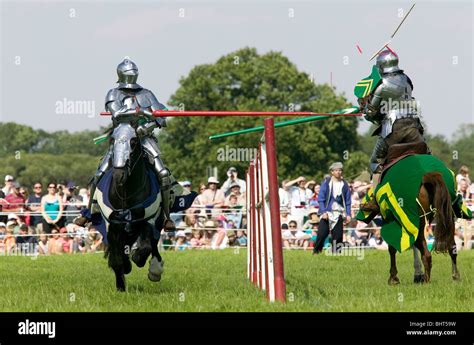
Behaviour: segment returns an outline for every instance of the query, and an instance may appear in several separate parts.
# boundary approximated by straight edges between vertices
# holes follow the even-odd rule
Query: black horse
[[[107,235],[108,245],[106,251],[109,266],[114,271],[116,278],[116,286],[118,291],[126,291],[125,275],[131,272],[132,267],[130,257],[139,268],[144,266],[151,253],[151,257],[148,278],[152,281],[156,282],[160,281],[163,270],[163,261],[158,250],[158,243],[165,219],[162,204],[162,200],[157,177],[141,145],[133,127],[129,124],[123,123],[116,127],[112,136],[114,142],[113,161],[112,169],[103,175],[94,196],[107,225]],[[172,211],[188,209],[197,194],[193,192],[186,200],[175,197],[174,203],[180,206],[172,208]]]

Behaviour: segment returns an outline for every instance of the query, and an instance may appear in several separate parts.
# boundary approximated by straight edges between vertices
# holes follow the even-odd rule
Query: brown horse
[[[449,252],[452,263],[452,276],[453,280],[460,280],[460,275],[456,263],[457,255],[456,246],[454,240],[454,232],[455,228],[454,219],[454,213],[452,208],[450,195],[441,174],[437,172],[432,172],[424,174],[417,198],[419,203],[418,209],[420,216],[420,221],[418,235],[413,245],[420,251],[424,268],[424,272],[423,281],[427,283],[430,281],[432,262],[432,257],[430,252],[427,247],[425,236],[425,228],[435,219],[434,235],[435,239],[433,251],[443,253]],[[389,245],[390,260],[391,264],[390,271],[390,276],[388,280],[389,285],[395,285],[400,283],[397,273],[396,260],[396,249]],[[365,211],[378,212],[379,214],[380,210],[376,203],[368,203],[361,207]]]

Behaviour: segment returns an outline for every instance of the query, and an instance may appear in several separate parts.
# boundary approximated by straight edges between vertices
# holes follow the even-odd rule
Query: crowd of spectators
[[[6,175],[4,188],[0,190],[0,254],[17,252],[42,255],[59,254],[88,253],[103,249],[102,236],[93,226],[83,227],[74,224],[73,220],[88,203],[89,191],[85,188],[80,189],[71,182],[64,184],[49,183],[45,192],[41,183],[34,183],[29,195],[28,189],[18,184],[11,175]],[[227,172],[227,179],[221,184],[217,178],[211,176],[205,184],[200,184],[198,190],[199,194],[190,209],[171,215],[177,226],[177,232],[163,233],[159,244],[163,249],[179,251],[193,249],[220,249],[230,247],[245,247],[247,243],[246,224],[246,182],[238,177],[237,169],[231,167]],[[305,177],[301,176],[293,180],[283,180],[279,189],[280,207],[280,219],[282,231],[283,247],[290,249],[308,249],[313,247],[317,239],[320,220],[318,197],[320,186],[315,180],[307,181]],[[380,234],[381,218],[376,218],[368,225],[356,220],[355,216],[362,199],[371,185],[367,179],[355,180],[349,183],[352,208],[351,219],[343,234],[343,243],[347,246],[365,246],[386,250],[387,246]],[[463,165],[456,177],[458,189],[468,207],[474,208],[474,185],[469,177],[469,169]],[[458,220],[456,224],[455,239],[458,249],[472,249],[474,221]],[[433,227],[429,227],[425,234],[429,246],[433,241]],[[184,189],[194,190],[190,181],[180,182]],[[331,244],[331,235],[326,240],[325,247]]]

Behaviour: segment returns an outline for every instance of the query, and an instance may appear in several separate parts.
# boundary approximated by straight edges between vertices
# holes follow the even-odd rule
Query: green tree
[[[220,58],[215,64],[207,64],[195,66],[186,77],[181,78],[179,87],[171,97],[169,104],[180,109],[192,110],[299,111],[329,112],[351,106],[343,96],[335,94],[334,89],[327,85],[315,85],[306,73],[298,71],[295,65],[279,52],[270,52],[260,56],[254,48],[243,48]],[[234,166],[239,170],[241,179],[248,164],[248,161],[218,161],[218,153],[228,145],[229,148],[255,148],[262,134],[256,133],[227,138],[212,142],[207,139],[209,135],[262,125],[262,118],[242,117],[178,117],[170,120],[167,127],[159,136],[165,160],[177,178],[192,178],[195,184],[207,177],[207,167],[218,167],[220,180],[225,178],[224,174],[229,166]],[[300,175],[315,176],[322,175],[333,160],[341,160],[346,151],[354,152],[358,145],[357,132],[357,120],[353,118],[337,118],[281,128],[276,131],[279,176],[283,178]],[[277,118],[277,121],[287,120],[288,118]]]

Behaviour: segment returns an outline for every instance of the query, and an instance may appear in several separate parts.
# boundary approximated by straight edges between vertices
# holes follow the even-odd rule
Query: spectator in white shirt
[[[228,179],[224,182],[221,188],[225,195],[226,196],[228,196],[231,192],[231,185],[232,185],[236,183],[240,186],[240,191],[243,195],[246,191],[246,181],[242,180],[237,177],[238,176],[237,169],[234,167],[230,167],[227,172]]]
[[[306,187],[306,180],[302,175],[296,179],[288,182],[284,187],[289,187],[289,194],[291,210],[291,214],[297,221],[300,228],[303,224],[303,219],[307,212],[309,201],[313,193],[308,189]]]

